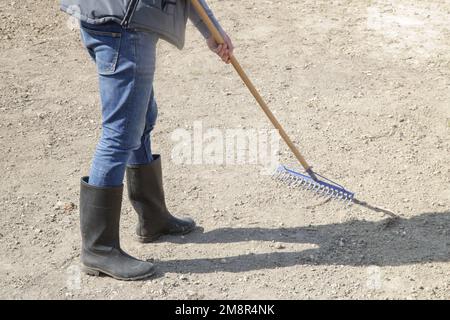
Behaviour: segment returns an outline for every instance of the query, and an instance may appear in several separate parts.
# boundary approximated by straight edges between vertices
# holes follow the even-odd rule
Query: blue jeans
[[[157,105],[154,98],[153,83],[155,69],[156,49],[158,38],[157,34],[126,30],[116,23],[110,23],[102,25],[94,25],[82,23],[81,28],[82,41],[96,64],[99,80],[99,86],[102,109],[102,132],[100,140],[97,146],[90,172],[89,184],[100,187],[115,187],[123,184],[127,164],[149,164],[153,159],[151,151],[150,134],[154,127],[157,116]]]

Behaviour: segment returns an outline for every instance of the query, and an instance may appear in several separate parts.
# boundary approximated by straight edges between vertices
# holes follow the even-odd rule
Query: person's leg
[[[161,161],[160,155],[152,155],[150,136],[155,124],[157,116],[157,106],[153,93],[152,95],[146,118],[146,124],[143,136],[141,138],[141,147],[133,151],[128,163],[127,172],[127,181],[128,193],[130,200],[138,215],[138,223],[136,231],[139,241],[146,243],[154,241],[163,235],[168,235],[185,234],[190,232],[195,229],[196,224],[192,219],[186,218],[181,219],[174,216],[170,213],[166,206],[163,185]]]
[[[153,130],[157,119],[158,113],[158,109],[156,101],[154,95],[154,91],[152,90],[150,101],[147,112],[146,119],[146,123],[145,127],[144,132],[141,138],[141,145],[139,149],[133,151],[128,162],[129,165],[142,165],[151,163],[154,159],[152,152],[151,145],[151,133]]]
[[[90,177],[82,177],[80,189],[80,223],[82,243],[81,256],[82,267],[85,272],[92,275],[106,274],[120,280],[137,280],[151,276],[155,271],[151,263],[133,258],[121,249],[119,237],[119,228],[121,211],[124,171],[132,151],[140,148],[142,137],[146,123],[145,119],[151,95],[155,61],[157,35],[126,31],[119,24],[92,25],[82,24],[81,33],[85,46],[96,63],[99,79],[102,108],[102,135],[95,154]]]
[[[156,46],[158,38],[156,34],[150,33],[123,31],[118,24],[104,32],[104,26],[83,25],[82,32],[86,47],[94,55],[98,69],[100,92],[102,107],[102,134],[96,150],[90,173],[89,184],[100,187],[114,187],[122,185],[126,166],[133,151],[141,148],[142,144],[141,140],[147,123],[146,119],[152,94],[152,86],[155,68]]]

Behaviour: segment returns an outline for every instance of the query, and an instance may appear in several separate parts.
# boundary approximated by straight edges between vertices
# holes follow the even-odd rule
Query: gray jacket
[[[193,8],[191,10],[191,4],[189,0],[61,0],[60,3],[62,10],[82,21],[93,24],[100,24],[112,21],[119,23],[125,28],[156,32],[164,39],[175,45],[180,49],[184,47],[186,24],[189,18],[206,39],[210,34],[205,24],[201,19]],[[212,12],[204,0],[199,0],[216,26],[222,31],[221,27],[215,18]]]

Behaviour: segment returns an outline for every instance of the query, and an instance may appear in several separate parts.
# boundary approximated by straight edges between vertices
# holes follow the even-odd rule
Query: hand
[[[233,55],[234,47],[231,40],[227,34],[224,34],[223,36],[225,43],[223,44],[218,44],[212,36],[211,37],[207,39],[207,44],[211,51],[212,51],[218,55],[224,62],[228,64],[231,63],[231,58]]]

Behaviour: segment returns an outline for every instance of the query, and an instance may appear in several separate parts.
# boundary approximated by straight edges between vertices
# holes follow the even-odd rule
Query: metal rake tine
[[[319,184],[317,184],[314,189],[315,194],[318,195],[321,188],[321,185]]]
[[[318,196],[322,196],[321,195],[323,191],[323,186],[321,185],[320,184],[316,191],[316,193]]]
[[[347,195],[346,204],[348,206],[351,204],[353,199],[352,198],[350,195]]]
[[[297,188],[301,183],[303,180],[298,178],[297,178],[295,182],[293,187]]]
[[[354,197],[354,193],[348,192],[345,188],[334,182],[319,175],[311,175],[308,171],[308,175],[300,173],[290,170],[283,166],[281,166],[275,170],[273,177],[278,180],[286,184],[290,189],[294,189],[300,188],[304,190],[312,191],[315,197],[324,197],[331,198],[350,204],[352,203]],[[324,180],[317,179],[318,176],[324,179]]]
[[[344,204],[348,202],[350,198],[350,195],[347,193],[345,196],[344,201],[343,199]]]
[[[287,181],[289,187],[291,187],[295,181],[295,177],[294,177],[291,175],[290,175]]]
[[[323,187],[323,186],[319,184],[319,185],[316,190],[315,189],[316,194],[320,194]]]
[[[305,190],[308,183],[308,181],[304,179],[303,178],[300,186],[303,190]]]
[[[279,177],[282,173],[283,172],[277,169],[272,175],[273,180],[274,179],[278,179]]]
[[[295,181],[295,178],[291,176],[290,176],[287,181],[287,183],[288,187],[289,187],[291,188]]]
[[[313,196],[316,196],[317,194],[316,192],[317,188],[317,184],[314,182],[313,182],[311,187],[310,190],[312,192]]]
[[[292,180],[292,176],[289,174],[287,174],[285,178],[285,182],[289,185],[290,181]]]
[[[275,177],[277,180],[281,180],[281,175],[282,177],[283,172],[277,172],[275,173]]]
[[[289,186],[289,182],[291,178],[292,177],[288,174],[286,174],[283,178],[284,183]]]
[[[294,177],[292,178],[291,187],[295,187],[299,179],[296,177]]]
[[[322,187],[320,184],[317,184],[317,186],[314,191],[316,192],[314,193],[318,196],[320,196],[320,191]]]
[[[287,173],[283,173],[280,178],[281,181],[286,182],[287,178],[288,180],[289,174]]]
[[[348,200],[347,206],[351,206],[353,203],[353,199],[354,199],[352,195],[350,198],[349,196],[349,202]]]
[[[326,187],[325,186],[321,186],[319,190],[317,191],[317,195],[320,199],[320,197],[324,197]]]
[[[328,192],[328,187],[324,187],[321,193],[322,198],[323,197],[327,197],[326,196]]]

